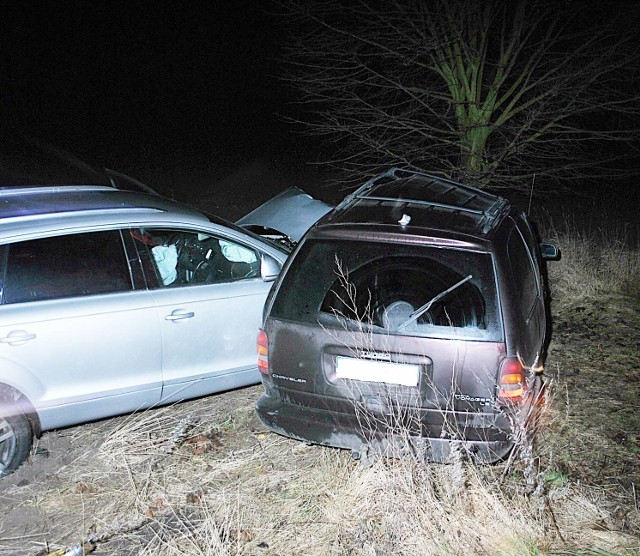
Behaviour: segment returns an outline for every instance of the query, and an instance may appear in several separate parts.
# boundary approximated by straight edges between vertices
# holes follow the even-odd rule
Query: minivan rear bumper
[[[464,439],[406,434],[402,431],[395,432],[385,425],[383,416],[372,416],[357,415],[355,411],[350,413],[343,413],[288,403],[265,392],[257,401],[256,410],[259,417],[266,426],[277,433],[294,439],[321,445],[353,450],[354,454],[380,454],[390,456],[417,455],[427,461],[446,463],[451,461],[451,453],[454,446],[461,447],[463,454],[480,463],[493,463],[504,459],[511,451],[513,444],[508,432],[497,427],[467,429]],[[448,412],[447,420],[462,421],[469,415],[459,412]]]

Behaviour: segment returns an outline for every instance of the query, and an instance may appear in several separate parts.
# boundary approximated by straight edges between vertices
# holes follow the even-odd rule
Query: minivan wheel
[[[31,427],[27,417],[18,409],[14,413],[6,410],[8,408],[2,408],[2,414],[0,414],[0,477],[12,472],[20,466],[22,462],[26,460],[30,452],[33,439],[33,435]]]

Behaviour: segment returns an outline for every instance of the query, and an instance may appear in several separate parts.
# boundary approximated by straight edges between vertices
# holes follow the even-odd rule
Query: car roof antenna
[[[533,194],[535,183],[536,174],[534,172],[530,191],[530,195],[528,207],[527,212],[527,216],[530,216],[532,201]]]

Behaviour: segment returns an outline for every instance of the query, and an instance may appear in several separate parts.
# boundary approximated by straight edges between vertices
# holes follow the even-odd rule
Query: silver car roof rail
[[[46,186],[28,186],[6,187],[0,187],[0,197],[19,196],[34,194],[38,195],[52,193],[61,193],[95,191],[119,191],[115,187],[104,185],[50,185]]]

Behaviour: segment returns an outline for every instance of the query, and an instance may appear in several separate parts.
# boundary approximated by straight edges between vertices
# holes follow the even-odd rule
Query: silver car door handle
[[[28,341],[36,338],[36,334],[30,333],[24,330],[15,330],[10,332],[6,337],[0,338],[0,343],[8,344],[13,346],[16,345],[21,345]]]
[[[175,321],[192,318],[195,316],[194,312],[187,312],[179,310],[180,311],[175,311],[170,314],[165,316],[165,320],[174,321]]]

